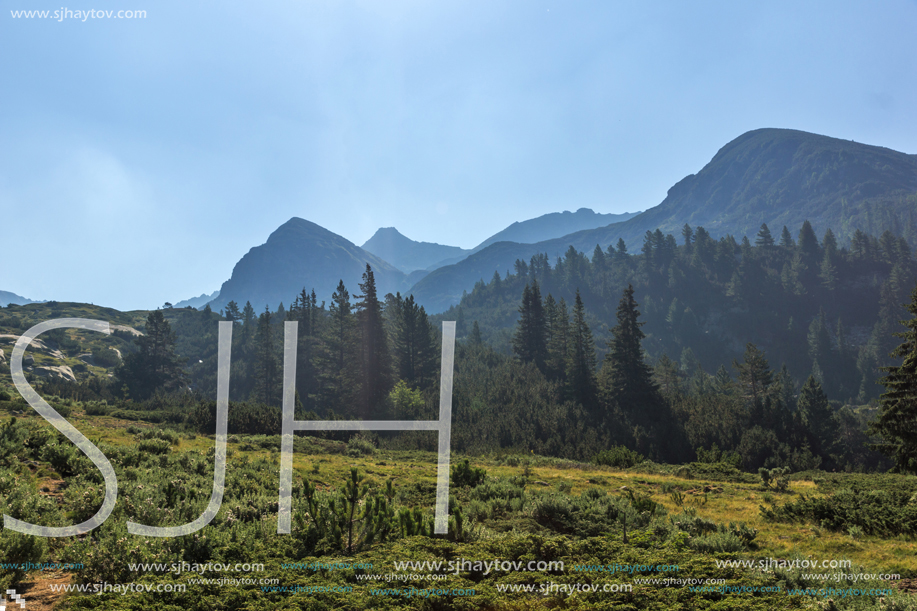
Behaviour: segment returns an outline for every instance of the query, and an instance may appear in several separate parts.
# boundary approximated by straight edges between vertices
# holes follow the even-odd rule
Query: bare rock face
[[[69,366],[64,365],[62,366],[48,366],[36,367],[34,373],[39,376],[44,377],[55,377],[69,380],[70,381],[77,382],[76,377]]]

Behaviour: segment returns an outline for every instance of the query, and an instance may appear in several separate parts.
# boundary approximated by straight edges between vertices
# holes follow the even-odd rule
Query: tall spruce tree
[[[394,311],[396,318],[393,335],[395,359],[398,366],[398,376],[412,387],[423,386],[430,382],[435,374],[435,352],[432,331],[424,308],[416,303],[412,294],[406,299],[401,299],[399,295],[396,299],[398,304]]]
[[[786,226],[783,226],[781,234],[780,246],[789,249],[795,248],[795,243],[792,237],[790,232]]]
[[[830,406],[827,396],[824,392],[821,385],[814,376],[809,376],[800,391],[797,410],[808,432],[810,446],[814,454],[828,457],[835,432],[832,426],[832,419],[833,411]]]
[[[225,318],[230,321],[235,322],[241,319],[242,315],[239,309],[238,305],[235,301],[231,301],[226,305],[225,312]]]
[[[281,371],[272,326],[272,314],[267,307],[264,312],[259,316],[256,343],[255,383],[253,393],[253,400],[268,405],[279,405],[281,393]]]
[[[890,356],[902,359],[901,364],[882,368],[887,373],[880,381],[886,388],[886,392],[880,396],[880,409],[878,417],[871,426],[871,432],[880,436],[883,440],[874,447],[895,460],[894,471],[900,473],[917,474],[917,287],[911,292],[911,299],[906,308],[911,317],[901,322],[907,330],[892,334],[902,339],[902,343],[891,352]]]
[[[801,254],[805,263],[810,267],[816,264],[820,257],[820,248],[817,237],[809,221],[805,220],[799,232],[797,246],[798,250]]]
[[[127,387],[131,399],[143,400],[158,392],[170,392],[178,389],[185,383],[182,368],[183,361],[175,353],[176,336],[161,310],[154,310],[148,315],[144,334],[135,339],[140,349],[136,352],[128,355],[116,370],[115,375],[120,385]]]
[[[319,406],[318,401],[320,393],[320,380],[316,366],[320,332],[319,325],[321,318],[314,288],[309,294],[304,287],[286,316],[289,320],[298,322],[298,352],[296,386],[299,398],[304,409],[314,411]]]
[[[570,329],[570,320],[565,300],[561,298],[559,302],[555,302],[553,297],[550,293],[545,300],[545,311],[548,334],[546,372],[549,378],[560,381],[566,387],[566,361],[568,352]]]
[[[512,342],[514,354],[522,362],[534,362],[539,369],[544,373],[547,354],[547,330],[544,310],[540,290],[536,279],[530,284],[526,284],[523,291],[522,302],[519,308],[520,316]]]
[[[360,286],[362,293],[356,307],[360,338],[361,391],[358,415],[366,419],[381,405],[391,388],[391,372],[381,304],[378,298],[374,275],[368,262]]]
[[[743,362],[733,361],[733,365],[738,372],[739,381],[743,395],[751,408],[763,403],[765,397],[773,381],[773,375],[765,356],[753,343],[747,343]]]
[[[578,288],[574,300],[573,321],[570,331],[569,351],[567,359],[566,378],[570,398],[588,410],[593,411],[596,403],[595,354],[595,348],[593,336],[585,318],[585,310]]]
[[[355,336],[355,325],[349,293],[341,279],[329,303],[329,315],[322,336],[321,349],[319,357],[321,382],[322,408],[354,416],[354,405],[359,387],[359,371],[357,365],[357,356],[354,352]]]
[[[645,362],[641,343],[645,335],[640,327],[645,323],[638,321],[640,315],[634,296],[633,286],[628,284],[619,303],[616,314],[617,324],[611,329],[612,337],[608,342],[608,349],[598,381],[606,414],[605,426],[611,429],[620,427],[625,423],[608,421],[616,411],[626,417],[626,424],[633,427],[633,437],[639,451],[659,456],[663,453],[662,442],[658,434],[659,427],[667,423],[667,406],[653,379],[653,371]]]

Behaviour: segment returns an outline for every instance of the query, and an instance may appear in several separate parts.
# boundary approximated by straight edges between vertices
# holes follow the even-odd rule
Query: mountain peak
[[[414,241],[402,234],[394,227],[379,228],[370,239],[362,245],[363,249],[389,262],[398,268],[405,272],[425,269],[439,262],[450,258],[462,256],[468,252],[458,247],[442,245],[434,243]]]
[[[382,227],[377,230],[373,236],[374,238],[378,236],[397,236],[406,237],[398,231],[396,227]]]
[[[221,287],[219,294],[211,304],[212,310],[223,306],[232,299],[240,304],[250,301],[259,310],[266,305],[275,308],[282,302],[288,305],[302,289],[310,290],[314,288],[319,294],[319,299],[326,299],[341,279],[352,289],[359,285],[367,263],[372,266],[380,294],[404,289],[405,276],[384,260],[356,246],[346,239],[310,221],[295,216],[272,232],[265,243],[252,249],[236,263],[231,276]]]

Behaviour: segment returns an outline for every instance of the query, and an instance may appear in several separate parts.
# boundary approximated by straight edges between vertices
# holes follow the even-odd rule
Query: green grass
[[[725,579],[728,585],[788,587],[801,584],[799,573],[780,574],[741,569],[717,569],[715,559],[806,558],[851,560],[856,568],[844,572],[875,572],[917,576],[917,559],[912,538],[855,537],[809,524],[769,522],[762,517],[759,506],[791,502],[804,494],[825,494],[842,487],[910,485],[914,479],[901,476],[811,473],[797,474],[784,494],[727,473],[707,473],[701,477],[680,477],[678,466],[645,466],[623,470],[539,456],[497,455],[469,458],[470,466],[487,470],[487,482],[518,487],[524,480],[524,503],[514,511],[509,503],[491,504],[491,514],[469,525],[470,540],[461,542],[424,536],[396,537],[349,555],[340,550],[316,555],[298,534],[276,535],[280,436],[230,436],[226,498],[213,524],[198,534],[208,539],[147,539],[126,534],[126,519],[182,523],[175,516],[197,516],[210,496],[213,437],[178,433],[163,455],[132,458],[131,449],[161,426],[103,416],[86,416],[81,402],[70,402],[72,423],[113,457],[120,488],[118,506],[109,521],[94,532],[95,544],[80,538],[47,540],[43,557],[28,560],[85,562],[87,569],[68,574],[73,583],[107,581],[189,585],[186,593],[70,595],[59,604],[68,609],[362,609],[366,608],[551,609],[561,608],[656,609],[772,609],[821,608],[822,598],[781,594],[730,594],[690,592],[687,588],[632,584],[633,578],[572,571],[574,564],[677,564],[682,569],[673,577]],[[706,554],[693,551],[689,536],[658,539],[651,532],[632,527],[626,544],[616,523],[596,535],[562,534],[536,519],[535,507],[553,494],[572,500],[600,492],[625,503],[629,492],[657,503],[668,512],[663,524],[686,510],[715,525],[741,521],[758,531],[752,548],[730,553]],[[348,455],[346,443],[298,436],[294,465],[297,483],[307,477],[321,494],[339,490],[355,466],[370,489],[381,490],[390,479],[397,490],[396,503],[432,515],[437,456],[431,452],[375,449],[371,455]],[[475,588],[474,597],[373,597],[371,589],[387,585],[356,580],[354,570],[314,572],[280,568],[286,562],[357,560],[374,563],[373,573],[394,573],[393,561],[447,560],[459,558],[479,560],[564,560],[568,570],[553,573],[501,572],[487,575],[465,570],[436,582],[406,582],[407,587]],[[19,452],[26,461],[0,460],[0,472],[19,479],[30,496],[51,504],[32,520],[54,525],[68,524],[98,505],[80,498],[99,484],[92,468],[65,479],[57,509],[52,509],[52,485],[62,478],[37,447]],[[181,562],[263,562],[267,570],[255,577],[278,579],[281,585],[340,585],[354,588],[353,592],[307,595],[262,592],[257,585],[225,586],[188,584],[193,574],[125,573],[126,562]],[[631,593],[580,593],[571,597],[499,592],[498,585],[533,584],[538,588],[550,584],[613,583],[634,585]],[[452,488],[453,504],[467,512],[482,496],[467,488]],[[835,601],[841,608],[878,608],[878,598],[859,596]],[[146,495],[159,498],[171,480],[178,500],[143,506]],[[19,418],[23,426],[48,429],[43,420],[29,412]],[[13,497],[0,486],[0,503],[6,505]],[[3,531],[0,540],[7,548],[14,535]],[[252,577],[248,575],[212,573],[206,577]],[[874,582],[867,587],[885,587],[888,582]],[[11,419],[0,417],[0,431]],[[13,577],[7,574],[2,585],[9,586]],[[453,455],[453,464],[465,457]]]

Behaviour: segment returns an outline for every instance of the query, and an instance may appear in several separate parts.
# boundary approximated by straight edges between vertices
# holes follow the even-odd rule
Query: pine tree
[[[539,369],[544,373],[547,354],[547,330],[544,309],[537,280],[533,280],[532,285],[526,284],[523,291],[522,302],[519,308],[520,317],[517,323],[517,328],[512,341],[514,354],[522,362],[534,362]]]
[[[126,386],[132,399],[141,400],[148,398],[156,392],[170,392],[179,389],[184,383],[184,375],[182,369],[182,360],[175,353],[176,336],[161,310],[154,310],[148,315],[144,334],[135,339],[140,349],[135,353],[129,354],[115,372],[119,387]]]
[[[360,287],[363,294],[358,296],[361,300],[355,304],[360,337],[360,367],[362,375],[359,414],[364,419],[369,417],[383,402],[392,386],[387,343],[384,328],[381,303],[378,298],[374,276],[371,266],[367,263]]]
[[[838,273],[834,260],[835,254],[826,247],[819,269],[819,278],[823,287],[832,292],[837,287]]]
[[[861,260],[867,259],[869,255],[869,241],[867,235],[859,229],[856,229],[852,238],[851,239],[851,254],[854,259]]]
[[[683,236],[686,253],[690,252],[690,249],[693,243],[694,232],[692,228],[686,222],[682,228],[681,234]]]
[[[624,261],[628,260],[627,255],[627,247],[622,237],[619,239],[616,245],[616,253],[615,255],[618,261]]]
[[[774,383],[775,387],[775,393],[785,408],[790,411],[795,410],[797,405],[796,392],[796,383],[790,375],[785,362],[775,377]]]
[[[911,299],[906,311],[912,316],[908,319],[901,321],[907,330],[893,334],[904,341],[889,354],[894,358],[902,359],[901,364],[882,368],[887,373],[880,381],[886,388],[886,392],[880,396],[880,409],[878,417],[871,427],[871,432],[882,437],[882,441],[873,446],[895,460],[894,471],[901,473],[917,474],[917,287],[911,292]]]
[[[355,342],[355,324],[349,293],[341,279],[332,296],[327,323],[322,336],[322,349],[319,356],[322,384],[323,409],[353,415],[353,407],[359,387],[358,359],[354,349]]]
[[[578,289],[577,288],[573,313],[573,321],[570,332],[569,352],[567,360],[566,375],[569,394],[573,401],[582,405],[588,410],[594,409],[596,396],[595,364],[595,347],[592,333],[585,319],[585,309]]]
[[[319,375],[316,365],[318,353],[320,331],[318,327],[320,318],[314,289],[309,293],[303,288],[288,313],[287,318],[292,321],[297,321],[297,367],[296,384],[297,394],[305,410],[316,411],[321,387]]]
[[[264,312],[259,316],[256,343],[257,350],[256,355],[255,384],[253,394],[253,400],[268,405],[276,406],[280,403],[279,399],[281,395],[281,371],[276,352],[276,348],[271,320],[273,316],[267,307]]]
[[[801,254],[797,252],[793,257],[792,262],[787,262],[783,267],[781,274],[781,281],[785,291],[791,294],[798,295],[803,295],[807,293],[804,281],[808,273],[808,269]]]
[[[644,236],[644,241],[641,250],[643,257],[642,261],[644,270],[648,273],[653,271],[656,267],[655,254],[655,242],[653,232],[647,230]]]
[[[605,270],[606,257],[600,246],[597,244],[594,250],[591,262],[592,263],[593,269],[596,273],[603,273]]]
[[[230,321],[234,322],[238,321],[243,317],[239,309],[238,305],[235,301],[231,301],[226,305],[225,312],[225,318]]]
[[[759,247],[769,247],[774,245],[774,240],[769,229],[765,223],[762,223],[759,231],[756,237],[755,245]]]
[[[413,295],[402,300],[399,293],[396,303],[393,340],[394,344],[393,348],[400,378],[413,388],[424,385],[430,381],[434,374],[435,365],[432,334],[432,330],[423,307],[416,304]]]
[[[805,220],[800,230],[798,237],[798,251],[802,254],[804,262],[811,267],[815,262],[819,260],[820,249],[816,235],[809,221]]]
[[[248,300],[242,312],[242,319],[243,325],[247,325],[251,323],[255,320],[255,312],[253,307]]]
[[[570,324],[569,316],[565,300],[561,298],[559,302],[555,303],[553,296],[549,294],[545,301],[545,309],[546,323],[548,330],[546,373],[549,378],[560,381],[566,387],[566,361],[569,350]]]
[[[792,238],[791,234],[785,225],[782,230],[781,237],[780,246],[789,249],[795,249],[795,243]]]
[[[682,375],[679,367],[667,354],[663,354],[656,363],[653,374],[655,382],[664,396],[676,396],[682,394]]]
[[[735,388],[735,383],[724,364],[720,365],[714,377],[713,385],[717,393],[728,396],[732,395]]]
[[[806,381],[800,391],[797,409],[809,433],[811,449],[817,455],[827,456],[833,439],[832,420],[833,411],[825,394],[820,384],[814,376],[810,376]]]
[[[820,308],[819,313],[813,320],[808,329],[807,340],[809,348],[809,356],[814,360],[818,360],[823,364],[828,365],[832,359],[831,358],[832,343],[828,329],[824,310]]]
[[[832,230],[829,227],[825,232],[822,242],[823,249],[826,253],[830,252],[832,256],[836,254],[837,250],[837,241],[835,236]]]
[[[472,345],[479,346],[483,344],[483,341],[479,325],[477,320],[474,320],[472,331],[469,337],[469,343]]]
[[[744,397],[750,406],[763,403],[764,398],[773,380],[773,375],[763,352],[758,349],[753,343],[747,343],[743,362],[733,361],[733,365],[738,372],[739,381]]]
[[[608,342],[609,350],[605,357],[599,382],[607,415],[619,411],[624,414],[629,423],[640,429],[637,436],[646,435],[646,439],[638,444],[638,449],[647,452],[660,452],[659,440],[651,433],[659,425],[665,422],[665,404],[652,377],[652,371],[645,361],[641,343],[645,335],[640,327],[645,323],[638,321],[640,315],[634,296],[633,285],[628,285],[617,308],[617,325],[611,330],[612,338]],[[620,427],[621,422],[605,422],[608,427]]]

